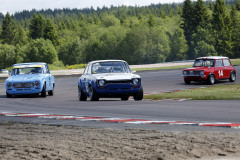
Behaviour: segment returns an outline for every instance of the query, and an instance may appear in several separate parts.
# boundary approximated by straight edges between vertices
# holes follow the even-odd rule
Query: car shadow
[[[210,85],[205,81],[201,82],[196,82],[192,81],[190,84],[186,84],[183,82],[184,83],[180,83],[178,84],[185,85],[197,85],[195,86],[203,85],[212,86]],[[214,84],[234,84],[234,82],[230,82],[229,80],[216,80]]]
[[[14,95],[10,98],[8,99],[15,98],[44,98],[39,95]],[[7,98],[7,96],[5,95],[0,95],[0,98]]]

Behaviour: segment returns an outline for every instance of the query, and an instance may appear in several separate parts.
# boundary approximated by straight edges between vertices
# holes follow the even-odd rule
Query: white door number
[[[223,76],[223,70],[219,70],[218,73],[219,73],[219,77]]]

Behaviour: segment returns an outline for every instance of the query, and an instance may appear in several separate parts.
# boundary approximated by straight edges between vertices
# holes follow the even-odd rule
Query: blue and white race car
[[[48,92],[48,95],[53,95],[53,93],[55,85],[55,81],[54,76],[51,75],[49,69],[48,65],[45,63],[23,63],[19,64],[13,64],[12,69],[10,77],[6,80],[5,84],[6,90],[6,94],[9,99],[13,95],[36,94],[42,93],[41,94],[42,97],[46,97],[46,92]]]
[[[141,81],[141,77],[139,75],[135,74],[130,70],[129,66],[126,61],[118,60],[101,60],[97,61],[93,61],[88,63],[84,71],[83,75],[79,78],[78,85],[78,97],[80,101],[86,101],[88,96],[91,101],[97,101],[101,98],[109,97],[116,98],[121,98],[121,100],[128,100],[130,96],[133,96],[134,100],[143,100],[143,89]]]

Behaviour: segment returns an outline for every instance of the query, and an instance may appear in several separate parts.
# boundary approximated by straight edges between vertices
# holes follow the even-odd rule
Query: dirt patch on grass
[[[167,132],[131,129],[124,130],[88,128],[67,126],[53,126],[45,125],[25,124],[6,122],[0,122],[0,134],[1,138],[0,145],[0,150],[1,160],[10,159],[66,159],[77,160],[81,159],[85,160],[107,160],[131,159],[167,160],[200,159],[235,159],[239,158],[240,144],[240,133],[215,133],[193,132]]]

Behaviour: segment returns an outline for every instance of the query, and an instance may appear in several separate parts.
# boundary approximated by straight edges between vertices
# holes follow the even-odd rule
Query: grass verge
[[[230,85],[223,85],[213,86],[205,88],[190,89],[188,90],[174,92],[168,93],[159,94],[145,95],[144,98],[145,99],[157,100],[170,99],[184,98],[194,100],[221,100],[236,99],[240,99],[240,84],[234,84]]]
[[[240,59],[231,59],[232,66],[233,65],[240,65]]]

